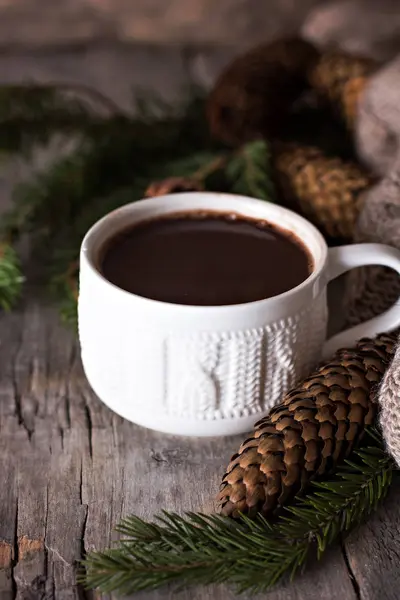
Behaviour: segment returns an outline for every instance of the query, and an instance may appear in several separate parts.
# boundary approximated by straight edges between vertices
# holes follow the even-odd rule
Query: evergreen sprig
[[[65,319],[72,322],[76,320],[77,261],[82,237],[93,223],[108,212],[124,204],[144,197],[147,188],[153,181],[173,177],[194,178],[205,190],[236,193],[272,200],[273,196],[269,167],[268,145],[263,141],[252,142],[233,152],[211,140],[205,118],[204,99],[196,90],[190,90],[181,106],[171,107],[155,98],[143,97],[136,99],[135,111],[130,115],[124,113],[107,98],[87,87],[55,85],[24,85],[0,87],[0,149],[5,153],[30,153],[36,146],[46,144],[55,134],[72,135],[76,148],[67,155],[52,161],[48,168],[14,187],[12,208],[1,218],[0,231],[2,239],[16,240],[25,233],[31,234],[33,251],[42,266]]]
[[[245,144],[232,158],[227,165],[227,176],[232,192],[242,195],[247,195],[266,200],[274,201],[275,197],[270,168],[270,156],[268,144],[265,140],[258,140]]]
[[[5,153],[12,153],[27,154],[38,145],[45,145],[56,134],[70,135],[74,134],[92,136],[96,135],[108,127],[110,122],[124,118],[124,114],[111,100],[95,90],[81,85],[49,84],[14,84],[0,86],[0,152]]]
[[[112,591],[125,595],[170,584],[180,587],[196,584],[227,583],[234,585],[238,592],[249,591],[254,593],[264,591],[286,576],[293,577],[305,564],[310,555],[315,554],[319,559],[327,547],[341,534],[363,521],[386,495],[390,486],[394,464],[386,452],[380,435],[375,431],[369,431],[363,446],[352,453],[331,479],[312,483],[310,490],[305,497],[296,499],[293,505],[286,507],[277,521],[271,523],[259,515],[254,521],[245,516],[235,521],[226,517],[191,513],[182,516],[172,513],[164,512],[151,523],[134,516],[124,519],[117,529],[123,537],[118,546],[107,551],[90,553],[84,563],[86,572],[83,578],[87,586],[107,593]]]
[[[19,259],[14,249],[9,244],[0,244],[0,307],[5,310],[10,310],[14,305],[21,293],[22,286],[24,279],[21,272]]]

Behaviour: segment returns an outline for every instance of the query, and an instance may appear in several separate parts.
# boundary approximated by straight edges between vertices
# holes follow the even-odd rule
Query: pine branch
[[[166,584],[184,586],[196,584],[225,583],[233,584],[239,592],[247,590],[254,592],[265,591],[285,576],[293,576],[304,566],[309,555],[316,552],[318,559],[336,538],[362,521],[388,492],[394,467],[393,461],[386,453],[380,436],[375,431],[368,435],[368,444],[352,453],[351,457],[329,481],[315,482],[307,495],[285,510],[277,522],[271,524],[259,515],[254,521],[244,516],[236,521],[217,515],[188,514],[183,517],[172,513],[164,513],[149,524],[135,516],[124,519],[117,529],[124,537],[117,548],[89,554],[85,562],[86,573],[85,582],[88,587],[95,587],[106,593],[112,591],[127,594],[146,589],[154,589]]]
[[[83,86],[65,85],[0,85],[0,148],[1,152],[28,154],[35,146],[47,144],[55,134],[71,135],[75,134],[92,136],[108,127],[111,122],[122,118],[122,114],[110,100],[97,92]],[[100,112],[95,108],[101,106]]]
[[[56,83],[49,84],[0,85],[0,150],[4,153],[19,153],[28,154],[35,146],[47,144],[55,134],[72,135],[93,140],[113,132],[117,129],[129,131],[132,138],[147,146],[148,150],[156,148],[159,144],[170,147],[172,153],[179,149],[187,153],[198,147],[217,147],[216,143],[210,140],[203,107],[204,100],[197,90],[189,89],[185,95],[182,103],[174,106],[148,95],[136,102],[135,112],[131,115],[124,112],[112,99],[85,85]]]
[[[188,171],[185,162],[191,164],[191,169],[197,170],[214,153],[213,146],[208,144],[198,99],[192,99],[183,106],[170,113],[143,119],[114,117],[102,120],[101,128],[86,129],[78,118],[81,113],[92,123],[92,116],[79,105],[74,111],[74,102],[66,100],[50,87],[32,88],[22,86],[5,90],[0,87],[0,142],[8,139],[7,128],[16,118],[18,122],[17,130],[33,143],[38,140],[26,124],[30,120],[46,138],[57,130],[58,124],[51,119],[60,112],[75,123],[80,136],[80,143],[73,153],[58,160],[33,180],[17,186],[13,195],[14,206],[2,224],[2,230],[18,233],[42,230],[53,230],[61,223],[70,223],[78,216],[80,208],[100,196],[107,196],[116,192],[120,187],[134,184],[137,178],[151,180],[157,175],[184,174]],[[20,149],[20,140],[12,137],[16,148]],[[19,118],[24,118],[26,122],[20,123]]]
[[[227,166],[226,173],[232,192],[242,195],[247,195],[266,200],[273,201],[275,196],[272,181],[270,170],[270,155],[268,146],[266,142],[262,140],[258,140],[244,145],[233,157]]]
[[[63,273],[55,275],[50,281],[49,287],[51,295],[58,301],[60,314],[62,321],[77,330],[77,312],[78,290],[78,282],[79,264],[78,257],[68,263],[67,267]]]
[[[27,232],[32,236],[32,246],[35,256],[48,271],[52,291],[60,304],[64,319],[76,323],[76,273],[71,275],[70,264],[76,264],[83,235],[96,220],[120,205],[143,197],[149,184],[160,178],[192,178],[205,190],[248,194],[262,198],[272,198],[267,146],[264,142],[252,142],[230,157],[224,147],[211,141],[205,119],[204,99],[194,93],[180,106],[172,107],[154,98],[144,97],[137,102],[137,115],[131,118],[123,114],[104,97],[86,87],[42,85],[0,87],[0,147],[8,151],[30,151],[37,143],[45,143],[56,133],[77,134],[77,147],[72,153],[57,160],[44,171],[14,188],[12,209],[2,217],[0,231],[3,238],[15,240]],[[100,115],[93,107],[93,103],[104,109]],[[54,250],[51,257],[48,252],[50,245]],[[104,110],[110,114],[104,118]]]
[[[22,285],[24,280],[20,268],[20,262],[13,248],[7,244],[2,244],[0,247],[0,307],[6,310],[10,310],[14,305],[21,293]]]
[[[81,147],[70,156],[64,157],[49,167],[48,171],[39,174],[31,181],[21,183],[13,189],[13,204],[11,209],[2,217],[1,228],[5,235],[16,237],[24,233],[33,233],[37,236],[45,235],[60,223],[65,223],[74,213],[82,197],[82,193],[86,184],[84,180],[86,159],[91,149],[87,147]]]

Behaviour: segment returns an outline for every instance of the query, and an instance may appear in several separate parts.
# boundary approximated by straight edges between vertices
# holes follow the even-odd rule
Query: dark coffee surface
[[[284,292],[298,285],[308,277],[312,269],[310,256],[301,243],[264,221],[256,221],[233,215],[194,212],[141,223],[120,233],[110,240],[104,250],[100,270],[110,282],[127,291],[144,297],[166,302],[193,305],[227,305],[244,303],[268,298]]]

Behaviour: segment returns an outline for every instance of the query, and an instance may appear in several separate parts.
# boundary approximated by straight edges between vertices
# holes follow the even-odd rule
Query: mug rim
[[[185,192],[152,197],[132,201],[106,214],[94,223],[85,234],[81,244],[80,255],[80,260],[84,259],[86,264],[94,276],[116,293],[134,301],[139,301],[163,310],[184,311],[188,313],[202,313],[206,314],[239,310],[263,308],[284,300],[289,300],[294,296],[309,287],[318,279],[327,261],[328,247],[322,235],[314,225],[305,218],[291,210],[268,201],[240,195],[207,191],[205,192]],[[296,286],[280,294],[259,300],[237,304],[215,305],[191,305],[167,302],[148,298],[125,290],[117,286],[104,277],[99,268],[93,255],[96,237],[103,237],[97,244],[102,245],[123,227],[119,228],[111,235],[107,234],[115,218],[136,213],[143,207],[156,208],[159,204],[168,209],[157,216],[202,210],[208,210],[222,213],[239,211],[240,207],[233,207],[234,204],[243,205],[241,214],[246,217],[264,219],[277,226],[283,233],[288,232],[298,238],[305,247],[313,259],[313,270],[307,278]],[[318,247],[320,255],[316,256],[309,244],[299,233],[279,223],[280,219],[298,223],[302,229],[307,230]],[[202,207],[197,207],[192,204],[195,200],[232,202],[232,208],[225,208],[216,206]],[[246,212],[247,206],[251,206],[256,210],[265,211],[265,216],[254,217]],[[173,200],[179,200],[183,203],[188,202],[188,207],[177,209],[173,207]],[[145,218],[132,219],[132,224],[158,217],[151,215]],[[268,212],[275,213],[275,218],[270,218]],[[109,221],[110,226],[106,228]]]

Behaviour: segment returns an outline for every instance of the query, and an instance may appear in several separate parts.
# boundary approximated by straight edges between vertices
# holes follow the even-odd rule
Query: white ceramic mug
[[[400,324],[400,306],[396,305],[378,317],[341,333],[325,342],[328,316],[326,294],[328,282],[349,269],[365,265],[386,265],[400,273],[400,252],[393,248],[376,244],[350,245],[329,250],[321,234],[305,219],[279,206],[256,199],[216,193],[182,193],[134,202],[112,212],[95,224],[85,236],[80,254],[79,331],[83,364],[88,381],[101,400],[116,413],[142,426],[168,433],[193,436],[210,436],[242,433],[251,430],[254,422],[265,415],[301,377],[306,376],[324,354],[330,354],[339,347],[353,345],[357,339],[397,328]],[[239,305],[198,307],[165,303],[140,297],[118,288],[105,279],[99,270],[99,254],[105,243],[119,231],[134,223],[168,214],[198,209],[233,213],[267,221],[295,234],[307,247],[314,260],[314,271],[302,284],[279,296]]]

